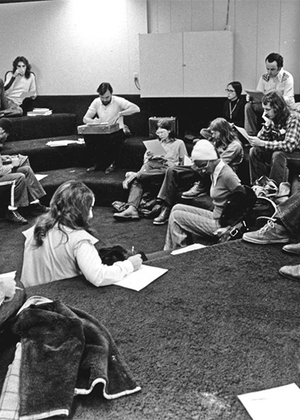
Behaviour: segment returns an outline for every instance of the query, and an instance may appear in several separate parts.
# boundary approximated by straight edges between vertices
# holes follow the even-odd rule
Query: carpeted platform
[[[140,393],[113,401],[105,401],[101,395],[101,389],[96,388],[90,396],[76,398],[72,418],[78,420],[93,420],[97,418],[131,420],[155,419],[250,420],[249,416],[237,398],[239,394],[278,386],[294,382],[299,386],[300,340],[300,320],[299,311],[300,283],[282,278],[277,271],[282,265],[300,262],[299,258],[283,253],[280,246],[261,246],[235,241],[176,256],[165,256],[150,263],[170,270],[166,274],[141,291],[137,292],[114,286],[96,289],[83,279],[72,279],[28,289],[28,295],[40,294],[53,299],[60,299],[65,303],[84,310],[97,317],[110,331],[142,390]],[[153,226],[150,220],[122,224],[114,222],[110,217],[110,209],[97,209],[95,219],[98,235],[106,239],[103,243],[119,243],[128,246],[134,245],[147,253],[162,247],[166,226],[159,227]],[[14,235],[9,236],[9,230],[0,225],[0,235],[6,234],[5,246],[1,243],[1,268],[11,269],[20,258],[21,248],[20,231]],[[15,260],[7,263],[10,258],[14,252]],[[15,242],[15,249],[11,244],[11,240]],[[107,224],[100,223],[106,219]]]

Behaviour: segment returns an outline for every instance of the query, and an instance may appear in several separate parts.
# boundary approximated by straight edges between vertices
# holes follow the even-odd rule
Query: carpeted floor
[[[285,279],[278,274],[278,270],[283,264],[298,263],[300,258],[283,253],[280,246],[263,246],[248,244],[242,241],[235,241],[176,256],[165,256],[150,263],[170,270],[166,274],[141,291],[137,292],[114,286],[96,289],[83,279],[72,279],[28,289],[28,295],[42,294],[53,299],[60,299],[65,303],[84,310],[97,317],[110,331],[142,390],[142,392],[113,401],[105,401],[101,394],[101,388],[95,390],[90,396],[76,397],[71,418],[78,420],[110,419],[135,420],[151,419],[236,420],[250,420],[249,416],[236,395],[282,385],[294,382],[300,387],[299,367],[300,363],[300,317],[299,313],[300,283]],[[166,227],[153,226],[151,220],[146,220],[118,225],[108,217],[106,224],[99,223],[110,213],[111,209],[100,209],[96,211],[95,221],[99,236],[105,236],[104,244],[117,243],[127,246],[142,247],[146,253],[162,248]],[[1,223],[1,271],[13,269],[21,253],[20,228],[7,230]]]

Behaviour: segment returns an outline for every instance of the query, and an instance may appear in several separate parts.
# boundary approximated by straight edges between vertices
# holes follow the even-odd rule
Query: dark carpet
[[[299,367],[300,363],[300,317],[299,313],[300,283],[285,279],[278,274],[278,270],[282,265],[300,262],[299,258],[282,253],[281,246],[263,246],[248,244],[242,241],[235,241],[176,256],[168,255],[148,263],[170,269],[166,274],[138,293],[131,290],[113,286],[96,289],[82,278],[72,279],[28,289],[28,296],[40,294],[84,310],[96,317],[108,328],[142,390],[136,394],[113,401],[105,401],[101,394],[101,389],[95,389],[91,395],[75,399],[72,416],[76,420],[113,419],[138,420],[149,419],[244,420],[251,419],[236,395],[295,382],[300,387]],[[162,248],[166,227],[153,226],[150,220],[121,224],[117,224],[109,217],[102,223],[104,213],[110,213],[111,209],[98,209],[95,219],[98,232],[104,244],[117,244],[140,247],[147,253]],[[21,253],[20,228],[7,230],[1,222],[1,271],[13,268]]]

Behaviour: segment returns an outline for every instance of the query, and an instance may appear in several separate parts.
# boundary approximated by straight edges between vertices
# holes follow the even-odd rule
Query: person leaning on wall
[[[92,102],[83,118],[84,124],[93,123],[105,123],[110,124],[119,123],[119,130],[110,134],[89,134],[84,136],[85,141],[93,166],[87,169],[87,172],[103,170],[107,175],[115,170],[119,160],[121,147],[125,139],[124,126],[124,116],[128,116],[140,112],[140,108],[136,105],[125,99],[118,96],[113,95],[113,89],[110,83],[104,82],[99,85],[97,90],[99,97]]]
[[[6,74],[4,84],[4,90],[5,88],[9,108],[14,110],[17,115],[18,111],[20,116],[27,113],[25,112],[32,110],[33,106],[33,100],[37,97],[36,79],[34,74],[31,70],[31,66],[27,58],[23,56],[19,56],[14,59],[12,65],[13,67],[12,71],[8,71]]]

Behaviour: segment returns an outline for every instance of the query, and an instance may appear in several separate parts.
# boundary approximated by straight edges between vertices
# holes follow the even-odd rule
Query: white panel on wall
[[[140,35],[140,69],[141,97],[203,97],[223,96],[225,87],[233,79],[233,33],[226,31],[211,31],[207,32],[191,32],[164,34],[156,34]]]
[[[183,96],[183,74],[182,51],[182,33],[169,33],[164,34],[140,34],[140,75],[141,97],[170,97]]]
[[[133,72],[139,72],[138,41],[138,33],[147,33],[147,8],[146,0],[111,0],[107,1],[89,0],[62,0],[58,1],[33,2],[6,4],[0,4],[1,50],[0,74],[11,68],[11,61],[18,55],[24,55],[28,57],[37,75],[38,93],[42,95],[71,95],[95,93],[99,83],[105,80],[112,83],[115,93],[122,94],[139,93],[133,82]]]
[[[184,33],[184,95],[190,97],[196,96],[209,97],[223,96],[226,88],[227,84],[233,80],[233,36],[232,32],[226,31],[210,31],[206,32],[196,32]]]

